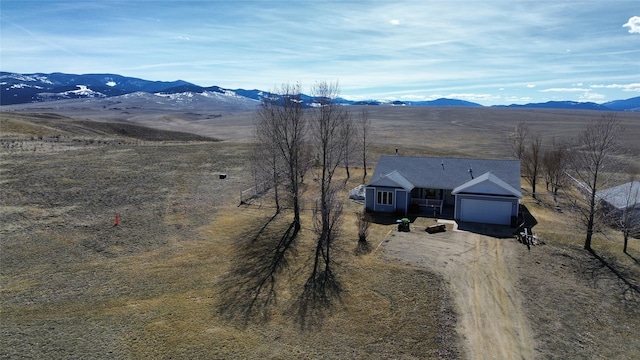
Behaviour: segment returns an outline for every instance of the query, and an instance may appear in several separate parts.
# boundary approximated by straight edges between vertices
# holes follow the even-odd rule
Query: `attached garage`
[[[495,199],[485,199],[461,198],[460,207],[461,205],[459,221],[509,225],[511,223],[512,209],[512,201],[507,200],[507,201]]]
[[[454,215],[455,219],[460,221],[506,225],[510,225],[512,217],[518,217],[518,206],[521,195],[520,191],[514,188],[491,173],[486,173],[462,185],[452,191],[456,198],[455,214]]]

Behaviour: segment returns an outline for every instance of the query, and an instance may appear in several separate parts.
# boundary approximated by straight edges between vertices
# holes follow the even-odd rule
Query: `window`
[[[378,191],[377,196],[377,203],[380,205],[393,205],[393,192],[387,191]]]

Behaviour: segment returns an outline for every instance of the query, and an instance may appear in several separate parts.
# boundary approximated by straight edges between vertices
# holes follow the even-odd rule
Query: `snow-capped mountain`
[[[261,90],[225,89],[217,86],[203,87],[181,80],[169,82],[161,81],[152,81],[112,74],[90,74],[82,75],[58,73],[45,74],[43,73],[27,74],[0,72],[0,105],[8,105],[72,99],[109,99],[130,94],[146,98],[149,104],[160,104],[162,98],[172,101],[172,106],[206,106],[203,104],[215,102],[226,104],[231,108],[247,110],[258,105],[263,96],[272,94]],[[559,101],[521,105],[510,105],[502,107],[546,108],[615,111],[640,111],[640,96],[630,99],[614,101],[602,104]],[[481,107],[481,104],[455,99],[439,99],[431,101],[388,101],[380,100],[354,101],[338,98],[337,103],[345,105],[412,106],[450,106]],[[303,94],[301,98],[305,106],[310,107],[317,105],[315,98]]]
[[[66,99],[94,97],[111,97],[139,91],[148,92],[158,92],[169,88],[190,84],[183,81],[166,82],[145,80],[112,74],[95,74],[81,75],[57,73],[47,74],[40,73],[34,74],[21,74],[5,72],[0,72],[0,104],[4,105],[46,101]]]

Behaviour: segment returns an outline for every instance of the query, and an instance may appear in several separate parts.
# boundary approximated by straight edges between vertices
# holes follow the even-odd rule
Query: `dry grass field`
[[[277,295],[259,316],[243,318],[246,300],[231,291],[242,288],[242,265],[247,265],[247,241],[255,237],[266,243],[281,234],[287,226],[288,212],[271,221],[274,211],[267,199],[239,207],[239,193],[253,185],[249,165],[251,114],[233,114],[210,119],[192,119],[196,125],[174,114],[157,123],[136,114],[119,125],[104,117],[95,122],[83,112],[59,114],[0,113],[0,358],[270,358],[274,359],[351,358],[455,359],[470,357],[457,316],[458,310],[449,279],[433,269],[392,259],[376,250],[395,226],[374,223],[370,238],[371,252],[359,254],[353,215],[361,206],[347,201],[337,270],[343,291],[330,308],[321,308],[306,317],[300,316],[298,298],[312,248],[311,213],[305,210],[297,254],[291,257],[289,269],[278,276]],[[602,358],[634,359],[639,357],[640,297],[580,247],[582,239],[569,212],[558,213],[544,194],[537,202],[528,196],[522,201],[538,222],[534,229],[547,243],[529,250],[511,239],[500,240],[510,249],[504,260],[534,337],[535,357],[565,359]],[[508,157],[507,136],[520,120],[560,138],[572,138],[584,122],[599,116],[597,112],[530,111],[505,109],[432,109],[369,107],[375,135],[371,158],[399,149],[402,154],[459,156]],[[630,283],[640,284],[640,244],[636,239],[630,242],[630,257],[621,253],[621,236],[612,231],[596,236],[592,247]],[[638,165],[640,154],[640,114],[619,114],[627,129],[623,140],[628,163]],[[347,188],[355,187],[361,174],[357,169]],[[136,125],[153,125],[155,130]],[[116,212],[120,223],[114,226]]]

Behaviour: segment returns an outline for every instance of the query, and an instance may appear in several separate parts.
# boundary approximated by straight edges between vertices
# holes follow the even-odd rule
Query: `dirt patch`
[[[443,276],[448,282],[449,287],[453,294],[459,318],[458,330],[464,341],[468,357],[474,359],[532,359],[535,355],[535,347],[534,338],[522,307],[520,296],[514,285],[511,273],[505,263],[505,257],[510,257],[515,244],[510,242],[468,232],[454,231],[450,224],[447,232],[428,235],[418,221],[410,233],[392,231],[384,242],[381,250],[387,257],[407,264],[425,267]]]

